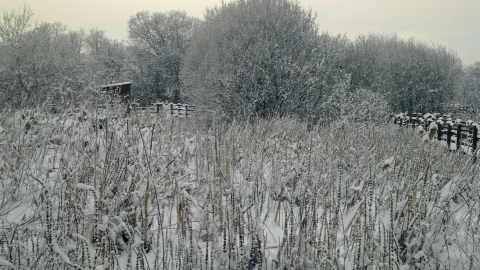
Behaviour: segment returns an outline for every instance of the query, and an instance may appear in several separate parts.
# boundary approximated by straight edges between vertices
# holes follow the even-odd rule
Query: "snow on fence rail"
[[[159,114],[166,114],[172,116],[187,117],[191,116],[192,112],[195,112],[194,107],[187,104],[160,103],[155,103],[149,106],[141,106],[137,103],[131,103],[129,111],[134,112],[146,112]]]
[[[466,152],[473,153],[478,149],[479,133],[480,125],[477,123],[470,120],[466,121],[463,121],[459,119],[453,120],[449,115],[433,114],[417,114],[419,113],[405,114],[401,113],[396,115],[390,115],[395,125],[406,126],[419,129],[423,131],[428,130],[433,121],[436,125],[436,139],[447,144],[450,150],[457,150],[461,149]]]

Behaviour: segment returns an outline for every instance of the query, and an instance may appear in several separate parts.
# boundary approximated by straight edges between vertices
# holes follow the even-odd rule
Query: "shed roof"
[[[99,86],[102,88],[115,87],[125,85],[131,84],[131,82],[124,82],[120,83],[110,84]]]

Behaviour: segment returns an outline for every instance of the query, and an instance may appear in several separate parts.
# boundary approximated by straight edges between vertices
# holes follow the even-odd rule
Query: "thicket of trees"
[[[204,22],[198,31],[186,56],[182,76],[189,101],[202,101],[203,105],[220,107],[230,116],[245,116],[256,115],[264,117],[271,115],[283,116],[287,114],[308,115],[311,111],[311,105],[321,96],[320,92],[314,90],[319,88],[319,81],[316,75],[323,69],[317,43],[318,32],[314,15],[304,10],[298,5],[288,0],[264,1],[236,1],[207,11]]]
[[[23,10],[4,13],[3,19],[0,24],[0,102],[8,107],[31,107],[46,102],[59,105],[64,104],[81,103],[91,97],[100,84],[111,81],[122,80],[129,77],[125,69],[126,63],[125,47],[120,43],[107,38],[104,31],[93,29],[87,32],[83,30],[75,31],[70,31],[60,23],[40,23],[32,26],[31,19],[34,13],[26,6]]]
[[[337,110],[338,104],[349,101],[357,105],[355,112],[367,111],[373,107],[384,108],[391,112],[441,112],[445,104],[458,103],[475,105],[480,95],[478,64],[462,69],[462,63],[455,53],[444,48],[398,37],[373,34],[361,36],[354,40],[320,31],[315,22],[317,16],[290,0],[237,0],[207,10],[203,20],[190,17],[184,11],[158,12],[140,12],[132,16],[128,22],[129,40],[121,42],[109,39],[104,31],[98,29],[71,31],[59,23],[32,24],[33,12],[27,7],[19,11],[5,12],[0,23],[0,103],[15,107],[29,106],[40,101],[69,104],[84,100],[102,84],[131,80],[134,98],[145,103],[157,101],[185,102],[221,109],[227,117],[273,116],[294,115],[314,122],[324,119],[348,119],[341,114],[351,110]]]
[[[14,108],[37,105],[45,102],[58,105],[67,105],[84,101],[98,91],[100,85],[125,81],[132,81],[134,97],[144,102],[160,100],[180,101],[181,84],[178,77],[182,59],[195,24],[198,20],[187,16],[185,12],[154,13],[140,12],[128,21],[130,41],[118,41],[108,38],[103,30],[97,29],[70,31],[60,23],[48,23],[32,24],[33,13],[27,6],[21,10],[4,13],[0,26],[0,102]]]
[[[352,74],[352,88],[366,88],[383,95],[388,101],[393,111],[411,111],[434,112],[442,111],[443,102],[452,101],[456,82],[462,70],[461,60],[452,52],[440,46],[428,46],[423,43],[416,42],[412,39],[408,40],[402,40],[395,36],[368,35],[359,37],[353,43],[353,52],[349,58],[348,73]]]
[[[128,22],[128,31],[131,42],[130,49],[132,54],[131,57],[134,61],[136,67],[134,80],[136,89],[139,89],[137,97],[143,100],[148,100],[152,99],[161,100],[168,100],[175,103],[179,102],[181,98],[181,90],[182,86],[179,75],[182,64],[183,58],[190,42],[195,28],[199,20],[188,16],[184,11],[173,11],[165,13],[158,13],[140,12],[130,18]]]
[[[456,97],[458,97],[456,101],[461,105],[469,108],[472,112],[477,114],[480,113],[480,61],[468,66],[464,70],[463,76],[460,77],[462,78],[458,81]]]
[[[19,12],[4,13],[3,19],[0,25],[0,36],[1,40],[0,53],[0,63],[1,93],[0,98],[3,104],[10,104],[15,107],[24,105],[28,105],[40,95],[45,97],[56,96],[58,87],[64,87],[63,94],[67,94],[70,87],[74,87],[79,81],[71,78],[85,74],[85,70],[81,70],[85,59],[81,54],[81,49],[85,36],[84,32],[67,32],[64,26],[58,23],[43,23],[31,28],[31,19],[33,12],[26,8]],[[66,81],[67,73],[71,80]]]

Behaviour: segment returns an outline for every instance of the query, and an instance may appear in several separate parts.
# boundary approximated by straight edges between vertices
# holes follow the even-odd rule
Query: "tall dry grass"
[[[411,267],[423,269],[474,269],[480,266],[478,247],[478,165],[462,154],[449,152],[434,144],[423,145],[419,137],[411,131],[388,125],[364,127],[347,125],[339,129],[324,127],[307,128],[305,124],[289,118],[226,123],[218,120],[164,118],[138,114],[125,117],[120,109],[104,111],[84,110],[53,114],[30,111],[4,113],[0,121],[0,174],[1,178],[0,237],[0,269],[302,269],[407,269]]]

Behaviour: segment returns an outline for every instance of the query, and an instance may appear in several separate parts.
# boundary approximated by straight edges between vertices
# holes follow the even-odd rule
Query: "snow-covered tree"
[[[287,0],[238,0],[207,10],[205,16],[205,21],[197,32],[187,53],[181,76],[189,102],[220,108],[230,116],[237,117],[280,115],[290,114],[308,116],[311,108],[311,101],[318,92],[319,81],[316,75],[321,67],[318,51],[318,36],[314,13],[303,9],[298,3]]]
[[[193,31],[198,20],[189,16],[183,11],[174,11],[163,13],[157,12],[151,13],[146,11],[142,11],[132,16],[128,22],[128,30],[130,39],[133,43],[130,49],[130,55],[132,60],[136,67],[133,78],[135,81],[135,87],[140,90],[137,96],[141,99],[169,100],[175,102],[180,101],[181,82],[180,84],[179,74],[185,52],[190,42]]]
[[[455,88],[455,84],[461,71],[461,61],[455,53],[440,46],[431,46],[411,39],[407,40],[401,39],[396,36],[385,36],[372,34],[367,36],[359,36],[355,41],[349,53],[348,73],[352,74],[352,86],[357,89],[366,88],[382,94],[386,97],[393,111],[417,111],[426,112],[441,111],[444,103],[451,99]]]
[[[480,111],[480,62],[473,63],[475,64],[470,65],[465,68],[463,76],[460,77],[455,100],[461,104],[468,107],[475,113],[479,113]]]
[[[35,106],[49,100],[49,103],[60,103],[74,100],[80,98],[82,91],[90,87],[91,78],[87,78],[89,73],[86,63],[87,59],[84,53],[85,35],[83,31],[68,31],[65,26],[60,23],[53,23],[41,22],[32,26],[31,20],[33,13],[27,6],[19,11],[5,12],[0,25],[0,59],[2,68],[0,68],[1,92],[0,99],[4,105],[16,107]]]

